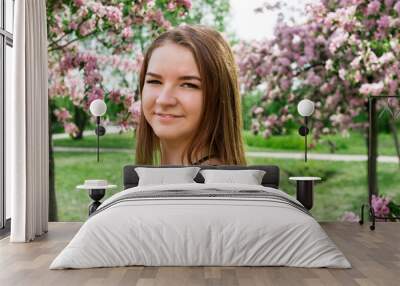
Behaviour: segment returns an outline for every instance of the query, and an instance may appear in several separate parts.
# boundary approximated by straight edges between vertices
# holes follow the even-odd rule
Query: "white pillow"
[[[231,183],[244,184],[257,185],[261,185],[264,176],[266,172],[262,170],[225,170],[207,169],[205,170],[201,170],[200,172],[204,178],[206,183]]]
[[[139,167],[135,168],[135,170],[138,175],[139,179],[138,186],[153,185],[176,184],[191,183],[195,183],[194,179],[201,168],[197,167],[163,168]]]

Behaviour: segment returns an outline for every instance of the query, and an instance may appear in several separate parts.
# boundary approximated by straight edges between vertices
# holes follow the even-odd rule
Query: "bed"
[[[351,268],[350,263],[307,210],[297,200],[279,189],[279,168],[275,166],[199,166],[200,170],[191,182],[162,184],[140,185],[138,171],[150,166],[137,166],[131,165],[125,167],[123,173],[124,190],[105,200],[94,214],[90,216],[72,240],[50,265],[50,269],[109,267],[136,265],[153,266],[273,266]],[[207,170],[235,170],[237,175],[232,182],[222,183],[204,179]],[[261,184],[239,183],[234,180],[250,170],[263,170],[260,180]],[[184,166],[161,166],[160,169],[180,170]],[[156,182],[158,177],[154,176]]]

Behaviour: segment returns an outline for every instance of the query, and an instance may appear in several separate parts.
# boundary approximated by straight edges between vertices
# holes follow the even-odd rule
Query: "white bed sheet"
[[[105,209],[87,220],[72,240],[50,265],[50,269],[106,267],[135,265],[156,266],[280,266],[348,268],[352,266],[314,218],[290,205],[254,198],[182,198],[158,199],[154,198],[120,202]],[[160,186],[144,186],[128,189],[109,198],[101,205],[100,209],[112,201],[131,192],[139,192],[159,190],[203,190],[209,188],[221,190],[264,190],[287,197],[296,202],[292,197],[279,190],[261,186],[234,184],[205,184],[191,183]]]

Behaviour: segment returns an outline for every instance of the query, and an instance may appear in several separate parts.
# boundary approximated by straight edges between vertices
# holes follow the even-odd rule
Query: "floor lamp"
[[[105,128],[101,125],[100,124],[100,117],[102,116],[106,113],[107,107],[104,101],[100,99],[95,99],[90,105],[90,111],[95,117],[96,115],[96,127],[95,132],[97,136],[97,162],[99,162],[99,137],[104,135],[106,132]]]
[[[307,135],[309,134],[308,121],[308,117],[310,117],[313,113],[315,108],[314,104],[315,103],[310,100],[306,99],[302,99],[298,104],[297,109],[299,114],[304,117],[304,125],[301,126],[298,131],[301,136],[304,136],[305,140],[305,154],[304,159],[306,163],[307,161],[307,148],[308,150],[307,143]]]

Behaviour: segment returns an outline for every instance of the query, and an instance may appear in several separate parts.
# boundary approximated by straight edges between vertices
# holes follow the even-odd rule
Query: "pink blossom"
[[[259,131],[260,127],[260,123],[257,121],[253,119],[251,125],[251,132],[252,130],[253,134],[257,134]]]
[[[354,58],[350,64],[351,68],[355,69],[359,69],[360,68],[361,56],[357,56],[359,57]]]
[[[141,112],[141,101],[135,101],[131,106],[130,111],[132,115],[132,119],[134,123],[138,123],[140,118]]]
[[[392,79],[388,81],[388,94],[389,96],[393,96],[396,95],[397,89],[398,91],[398,86],[399,84],[397,80]]]
[[[67,121],[67,120],[72,118],[70,113],[69,112],[69,111],[64,108],[62,108],[54,110],[54,114],[59,122],[63,122]]]
[[[362,75],[360,71],[358,69],[354,74],[354,81],[357,83],[361,81],[362,79]]]
[[[385,0],[385,6],[388,7],[392,7],[395,0]]]
[[[112,90],[109,95],[110,101],[115,103],[117,104],[121,102],[121,93],[117,90]]]
[[[364,84],[360,87],[359,92],[364,95],[369,95],[378,96],[382,93],[384,86],[383,82],[381,81],[377,83],[368,84]]]
[[[268,138],[272,135],[272,133],[269,129],[265,129],[267,130],[264,130],[262,136],[267,139]]]
[[[186,8],[187,9],[191,9],[192,5],[192,4],[191,0],[176,0],[176,2],[177,4],[182,6]]]
[[[321,93],[322,93],[326,94],[331,92],[333,88],[332,85],[331,85],[328,83],[324,83],[320,88]]]
[[[280,85],[281,89],[285,91],[289,89],[290,88],[290,84],[291,84],[289,80],[288,79],[284,77],[285,78],[281,78],[279,82],[280,82]]]
[[[129,123],[127,119],[120,119],[118,122],[118,124],[122,131],[125,132],[129,130],[130,128]]]
[[[322,79],[319,76],[312,72],[310,72],[309,74],[308,72],[307,80],[306,78],[307,83],[313,86],[318,86],[322,83]]]
[[[65,124],[64,123],[64,128],[65,132],[74,137],[78,134],[79,130],[79,129],[74,123],[70,122]]]
[[[336,50],[340,48],[348,38],[349,37],[349,33],[344,30],[340,28],[334,32],[330,39],[329,50],[333,55],[336,51]]]
[[[118,24],[122,22],[122,12],[118,7],[108,6],[106,10],[106,14],[108,19],[111,23]]]
[[[167,9],[170,11],[172,11],[176,9],[176,3],[174,1],[170,1],[167,5]]]
[[[75,22],[73,21],[69,23],[69,29],[74,30],[76,30],[78,26],[79,25]]]
[[[60,69],[63,73],[64,72],[74,67],[74,58],[72,54],[68,53],[66,53],[60,62]]]
[[[84,72],[88,74],[94,71],[97,67],[97,58],[93,55],[88,54],[84,54],[82,55],[81,55],[80,59],[79,59],[81,63],[84,63]]]
[[[383,64],[387,64],[395,60],[396,60],[396,58],[392,52],[388,52],[388,53],[383,54],[379,59],[380,64],[385,65]]]
[[[326,101],[326,105],[331,109],[336,108],[336,107],[342,98],[341,94],[338,92],[334,93],[336,94],[327,97]],[[339,121],[343,118],[335,118],[338,119],[337,122],[341,122]]]
[[[367,7],[366,14],[369,15],[377,14],[379,11],[381,6],[380,1],[376,0],[375,0],[371,2],[370,2]]]
[[[353,212],[345,211],[341,218],[340,217],[340,221],[349,222],[359,222],[360,220],[359,216]]]
[[[131,27],[129,26],[127,27],[125,27],[122,31],[122,37],[125,38],[131,38],[133,36],[133,32]]]
[[[102,3],[94,1],[92,1],[87,4],[87,7],[96,14],[99,18],[103,18],[106,14],[106,8]]]
[[[397,1],[393,8],[397,13],[399,17],[400,15],[400,1]]]
[[[162,26],[166,20],[164,19],[164,15],[161,10],[156,10],[158,11],[149,10],[146,16],[147,17],[147,21],[151,22],[152,21],[156,22],[159,26]]]
[[[284,57],[282,57],[278,59],[277,62],[277,63],[282,65],[284,66],[288,66],[292,63],[291,62],[288,58]]]
[[[336,126],[345,126],[347,127],[351,122],[352,118],[349,116],[345,114],[335,114],[330,116],[330,120],[331,120],[333,125]]]
[[[86,21],[80,26],[79,33],[83,36],[85,36],[89,34],[95,30],[96,26],[96,20],[92,18]]]
[[[386,216],[390,213],[390,209],[388,207],[389,202],[390,204],[390,199],[385,197],[380,197],[373,195],[372,194],[371,201],[371,205],[374,211],[375,215],[375,216],[379,216],[382,217]]]
[[[343,80],[346,80],[346,78],[345,78],[347,73],[345,69],[344,68],[340,68],[342,69],[339,69],[339,78]]]
[[[384,29],[385,29],[389,28],[390,24],[391,20],[390,22],[390,17],[386,15],[383,16],[377,21],[379,28]]]
[[[152,9],[155,5],[155,1],[153,0],[147,0],[147,7],[148,9]]]
[[[97,87],[93,87],[89,94],[88,101],[87,103],[89,107],[91,103],[91,102],[97,99],[103,99],[104,95],[104,91],[101,88]]]
[[[262,114],[264,112],[264,108],[263,108],[259,106],[255,108],[254,107],[253,114],[257,115],[260,114]]]
[[[77,14],[79,18],[83,18],[87,16],[89,12],[88,8],[85,6],[81,6],[77,13]]]
[[[103,79],[102,75],[98,72],[93,72],[84,77],[84,81],[86,85],[92,86],[96,84],[101,82]]]
[[[133,94],[127,94],[125,97],[124,101],[123,102],[124,106],[128,109],[132,106],[134,96],[133,98]]]
[[[333,68],[333,63],[332,59],[328,59],[325,64],[325,69],[328,70],[332,70]]]
[[[315,57],[314,48],[312,45],[306,45],[304,49],[305,56],[310,60],[311,60]]]
[[[84,0],[74,0],[74,4],[78,7],[82,7],[80,6],[84,5]]]

